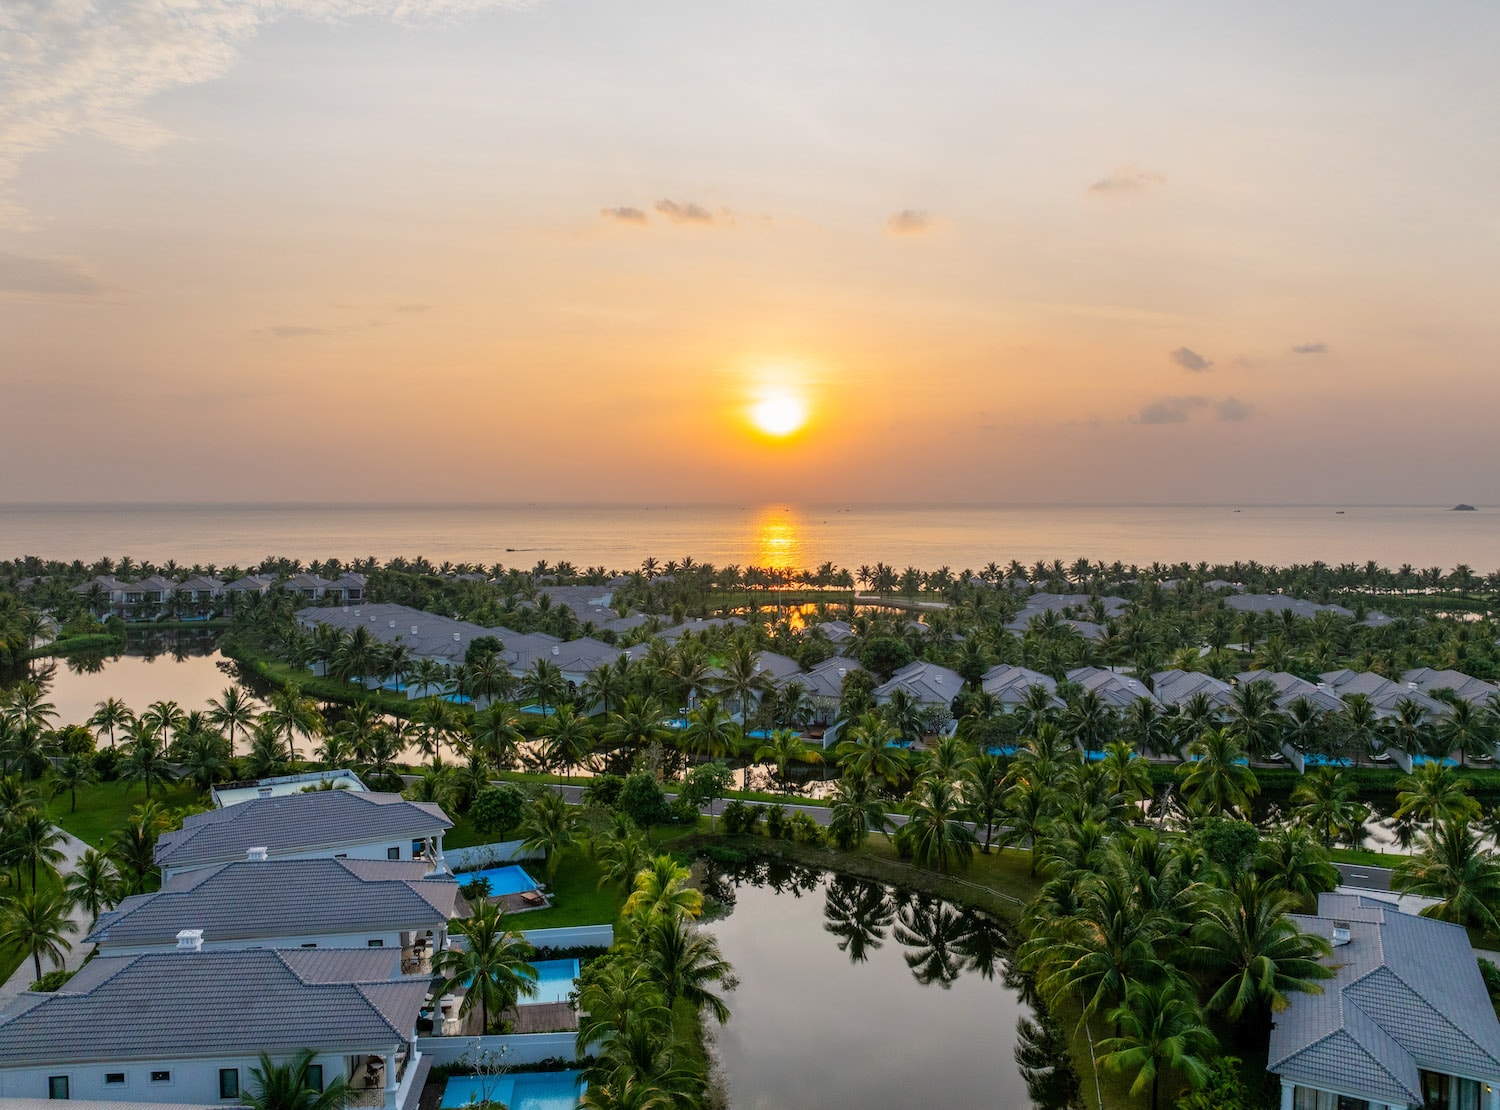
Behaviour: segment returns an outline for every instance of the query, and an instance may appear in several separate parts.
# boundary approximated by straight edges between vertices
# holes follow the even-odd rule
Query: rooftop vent
[[[184,952],[200,952],[202,949],[204,933],[203,929],[183,929],[176,934],[177,944],[177,950]]]
[[[396,628],[396,621],[393,619],[388,621],[388,627],[392,629]]]
[[[845,667],[838,668],[838,673],[841,679],[847,676],[848,672]]]
[[[1332,946],[1337,947],[1350,944],[1350,927],[1348,921],[1334,921],[1332,929]]]
[[[263,798],[268,798],[272,796],[273,792],[273,788],[269,786],[261,786],[257,788],[257,796]]]
[[[419,625],[411,625],[411,634],[416,637],[419,633]]]
[[[452,637],[454,642],[461,642],[461,632],[453,632]]]
[[[361,615],[361,610],[357,606],[354,610],[354,615],[357,617]]]
[[[551,649],[551,654],[556,656],[560,654],[560,647],[555,645]]]
[[[264,846],[256,846],[247,848],[246,857],[248,861],[266,861],[268,858],[268,848]]]
[[[1412,681],[1407,683],[1408,689],[1414,691],[1418,690],[1418,682]]]

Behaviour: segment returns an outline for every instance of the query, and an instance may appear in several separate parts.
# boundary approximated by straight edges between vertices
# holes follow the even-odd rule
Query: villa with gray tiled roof
[[[432,876],[426,861],[403,862],[322,858],[250,860],[197,869],[176,875],[155,892],[131,896],[101,916],[87,939],[104,955],[129,955],[174,950],[183,931],[198,931],[204,950],[259,948],[382,948],[402,953],[407,970],[415,972],[430,954],[445,947],[449,920],[467,915],[468,908],[452,875]]]
[[[314,1051],[319,1085],[344,1076],[361,1096],[360,1104],[395,1110],[415,1110],[428,1069],[416,1044],[417,1020],[431,983],[426,977],[401,977],[398,953],[379,949],[202,951],[189,935],[180,951],[94,958],[54,993],[23,993],[0,1016],[0,1106],[11,1097],[216,1105],[239,1102],[262,1050],[279,1062],[306,1048]]]
[[[1057,696],[1057,682],[1049,676],[1024,667],[1008,664],[1000,664],[989,669],[982,678],[981,687],[984,692],[993,695],[1007,713],[1024,703],[1030,689],[1037,686],[1046,690],[1055,706],[1060,707],[1064,704]]]
[[[1285,711],[1296,701],[1305,700],[1319,710],[1325,712],[1340,712],[1344,704],[1333,691],[1319,684],[1315,684],[1290,673],[1261,670],[1250,670],[1236,676],[1236,682],[1241,687],[1257,681],[1268,682],[1275,689],[1274,703],[1278,709]]]
[[[1387,904],[1356,895],[1321,894],[1316,916],[1294,916],[1299,929],[1325,937],[1334,947],[1324,963],[1336,972],[1319,994],[1293,993],[1286,1009],[1274,1017],[1267,1069],[1281,1079],[1281,1110],[1381,1110],[1419,1106],[1458,1110],[1500,1110],[1500,1029],[1465,929],[1459,926],[1403,913]]]
[[[1156,697],[1163,705],[1177,707],[1185,706],[1194,696],[1203,695],[1217,708],[1222,709],[1230,704],[1233,699],[1234,689],[1230,684],[1205,673],[1179,670],[1165,670],[1152,675],[1152,686]]]
[[[396,794],[343,791],[320,791],[254,800],[186,817],[180,830],[161,834],[154,854],[165,882],[194,869],[241,861],[253,854],[275,859],[338,858],[399,861],[424,859],[436,870],[443,870],[442,836],[453,824],[436,804],[409,801]]]
[[[1097,667],[1081,667],[1067,671],[1067,681],[1096,694],[1105,704],[1114,709],[1123,711],[1136,701],[1143,698],[1155,703],[1156,699],[1141,681],[1131,676]]]
[[[1379,717],[1391,717],[1401,712],[1402,702],[1411,702],[1421,707],[1429,719],[1446,715],[1451,707],[1409,686],[1396,683],[1378,674],[1341,669],[1320,674],[1321,682],[1342,700],[1356,693],[1367,698]]]
[[[920,660],[909,664],[894,673],[890,680],[876,687],[873,693],[877,705],[888,704],[896,690],[903,690],[918,704],[950,709],[953,700],[963,689],[963,680],[956,672],[939,665]]]
[[[1401,680],[1409,689],[1431,696],[1442,690],[1450,691],[1460,699],[1479,706],[1500,693],[1499,686],[1455,670],[1440,670],[1424,667],[1409,670],[1402,675]]]

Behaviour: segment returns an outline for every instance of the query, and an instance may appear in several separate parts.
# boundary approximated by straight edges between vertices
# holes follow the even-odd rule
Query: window
[[[221,1068],[219,1072],[219,1098],[224,1099],[236,1099],[240,1098],[239,1074],[237,1068]]]
[[[387,855],[388,860],[401,860],[401,855],[399,846],[388,848]]]
[[[48,1080],[48,1098],[55,1100],[66,1100],[70,1098],[68,1076],[50,1076]]]
[[[1347,1099],[1329,1092],[1299,1086],[1295,1088],[1293,1110],[1362,1110],[1368,1105],[1361,1100],[1357,1101]]]
[[[150,1080],[154,1083],[170,1083],[172,1079],[172,1073],[168,1070],[153,1070],[150,1074]]]
[[[109,1073],[105,1073],[104,1082],[106,1086],[123,1086],[126,1081],[126,1075],[122,1072],[113,1072]]]
[[[323,1066],[320,1064],[310,1064],[307,1070],[307,1084],[315,1091],[321,1092],[324,1088],[323,1077]]]
[[[316,942],[311,942],[309,943],[303,943],[300,947],[304,949],[316,949],[318,946]]]
[[[421,856],[426,849],[426,841],[421,839],[413,839],[411,842],[411,854],[413,858]]]
[[[1424,1107],[1434,1110],[1480,1110],[1480,1085],[1478,1081],[1451,1076],[1445,1074],[1423,1071],[1421,1075]]]
[[[367,940],[367,947],[372,948],[383,948],[383,939],[379,938]]]

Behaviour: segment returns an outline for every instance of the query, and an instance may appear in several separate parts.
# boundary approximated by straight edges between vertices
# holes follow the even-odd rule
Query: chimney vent
[[[461,632],[453,632],[452,637],[454,642],[461,642]]]
[[[419,632],[419,625],[411,625],[411,633],[413,636],[417,636]]]
[[[183,929],[176,934],[177,944],[177,950],[181,952],[202,952],[204,931],[200,929]]]
[[[248,861],[266,861],[268,858],[268,848],[264,846],[256,846],[247,848],[246,857]]]
[[[388,621],[388,627],[392,629],[396,628],[396,621],[393,619]]]
[[[560,647],[555,645],[551,649],[551,654],[555,656],[560,655]]]
[[[1350,927],[1348,921],[1334,921],[1332,929],[1332,946],[1337,947],[1350,944]]]

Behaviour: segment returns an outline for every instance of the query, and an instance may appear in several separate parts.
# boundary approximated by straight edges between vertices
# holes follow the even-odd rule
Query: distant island
[[[1451,511],[1457,511],[1472,512],[1477,511],[1473,505],[1462,503],[1454,506]]]

